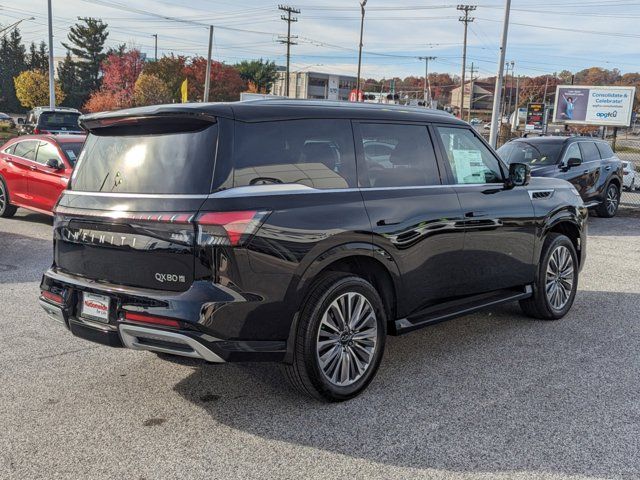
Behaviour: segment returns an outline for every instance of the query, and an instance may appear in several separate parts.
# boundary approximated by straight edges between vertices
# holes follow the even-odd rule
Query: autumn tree
[[[158,77],[151,74],[143,73],[138,76],[134,86],[134,102],[136,106],[143,106],[170,103],[172,99],[171,93],[165,83]]]
[[[108,56],[104,61],[102,65],[102,84],[99,90],[92,93],[84,108],[90,111],[112,110],[122,108],[127,108],[134,105],[134,89],[136,81],[143,68],[143,60],[140,51],[136,49],[132,49],[121,54],[115,53]]]
[[[49,104],[49,79],[48,72],[44,72],[40,70],[28,70],[19,74],[14,80],[16,95],[21,104],[28,109],[35,107]],[[56,105],[59,105],[64,99],[64,93],[60,87],[59,82],[55,82]]]
[[[168,56],[164,56],[156,61],[146,63],[143,69],[143,73],[153,75],[160,79],[167,87],[171,95],[171,99],[177,102],[181,101],[180,88],[185,76],[184,72],[186,64],[186,57],[182,56],[177,56],[173,55]]]
[[[239,100],[240,93],[246,89],[246,84],[240,76],[238,70],[231,66],[218,62],[212,62],[211,66],[210,85],[210,93],[208,101],[232,101]],[[207,60],[202,57],[194,57],[190,64],[185,67],[184,72],[188,80],[189,94],[189,99],[202,99],[204,94],[204,83],[206,72],[206,66]]]

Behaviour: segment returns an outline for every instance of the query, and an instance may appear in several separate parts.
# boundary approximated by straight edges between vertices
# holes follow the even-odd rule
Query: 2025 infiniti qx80
[[[283,362],[291,383],[303,392],[327,401],[347,400],[363,391],[373,378],[382,358],[386,334],[397,335],[484,307],[518,300],[525,314],[547,320],[563,318],[573,303],[580,269],[584,261],[587,211],[574,187],[562,179],[530,178],[527,164],[511,164],[508,169],[469,125],[443,113],[423,109],[325,102],[263,100],[235,103],[158,106],[84,116],[81,122],[89,134],[69,186],[57,203],[54,225],[54,263],[42,278],[40,304],[78,337],[108,345],[201,358],[210,362],[268,361]]]

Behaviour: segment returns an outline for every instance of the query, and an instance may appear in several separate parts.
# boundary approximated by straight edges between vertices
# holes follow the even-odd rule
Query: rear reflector
[[[41,296],[46,299],[50,301],[58,304],[61,305],[65,302],[62,296],[45,290],[41,290]]]
[[[267,212],[252,211],[232,211],[228,212],[209,212],[200,214],[195,221],[199,228],[198,237],[198,244],[204,246],[208,245],[219,246],[238,246],[244,244],[257,230],[266,216]]]
[[[180,327],[180,323],[176,320],[163,317],[159,317],[145,314],[141,314],[132,312],[125,312],[124,318],[128,321],[144,323],[178,328]]]

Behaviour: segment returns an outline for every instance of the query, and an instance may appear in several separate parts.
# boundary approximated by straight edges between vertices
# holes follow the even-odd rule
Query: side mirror
[[[509,166],[509,174],[507,182],[507,187],[512,188],[518,186],[523,186],[527,185],[530,181],[531,174],[531,170],[528,164],[524,163],[511,163]]]
[[[582,159],[573,157],[574,158],[569,158],[566,165],[569,168],[578,166],[582,164]]]
[[[64,167],[62,163],[59,159],[53,158],[52,158],[48,160],[47,159],[46,166],[54,169],[59,170],[63,169]]]
[[[25,122],[24,118],[20,117],[17,120],[17,122],[18,124],[23,125]]]

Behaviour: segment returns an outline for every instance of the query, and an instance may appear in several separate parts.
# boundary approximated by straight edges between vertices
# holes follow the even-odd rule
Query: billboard
[[[606,126],[630,126],[633,103],[635,96],[635,87],[581,86],[566,85],[557,87],[553,121],[559,123]]]
[[[545,108],[545,103],[529,103],[527,107],[525,130],[529,131],[532,130],[540,130],[543,128]]]

